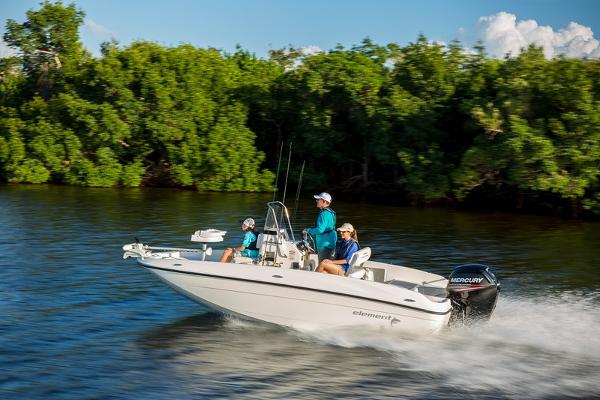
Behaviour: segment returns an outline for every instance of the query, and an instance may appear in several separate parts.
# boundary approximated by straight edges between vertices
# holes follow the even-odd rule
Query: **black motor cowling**
[[[452,312],[451,322],[456,323],[469,323],[479,320],[485,320],[489,319],[496,305],[500,285],[497,279],[488,266],[480,264],[467,264],[454,268],[450,276],[447,288],[448,296],[451,300],[453,309]]]

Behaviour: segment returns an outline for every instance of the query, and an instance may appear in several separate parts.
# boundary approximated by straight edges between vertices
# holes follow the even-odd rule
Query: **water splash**
[[[304,332],[299,334],[303,340],[315,340],[324,344],[331,344],[347,347],[370,347],[389,354],[397,364],[399,369],[420,371],[435,375],[438,383],[458,388],[462,391],[485,393],[495,391],[511,397],[551,397],[600,396],[600,307],[600,293],[584,295],[570,292],[548,297],[502,297],[490,322],[468,327],[455,328],[434,337],[414,338],[399,337],[392,333],[354,330],[350,331]]]

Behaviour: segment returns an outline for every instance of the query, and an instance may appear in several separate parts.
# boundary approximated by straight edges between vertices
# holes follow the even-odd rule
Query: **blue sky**
[[[381,45],[393,42],[403,45],[415,40],[421,32],[429,39],[446,43],[455,38],[470,46],[478,39],[483,39],[487,47],[499,54],[532,42],[554,47],[547,53],[551,56],[561,52],[577,56],[600,56],[600,1],[586,0],[531,0],[509,1],[473,0],[455,1],[429,0],[411,1],[373,0],[369,1],[347,0],[256,0],[252,1],[230,0],[207,1],[177,0],[77,0],[73,2],[86,13],[86,23],[80,31],[81,40],[93,54],[98,55],[100,43],[114,37],[124,46],[135,40],[147,40],[170,46],[186,43],[199,47],[213,47],[232,52],[237,44],[261,57],[267,56],[269,49],[276,49],[291,45],[297,47],[315,46],[326,51],[339,43],[347,47],[358,44],[366,35]],[[3,24],[8,17],[23,22],[26,10],[39,8],[39,0],[1,0],[0,15]],[[482,24],[481,17],[489,17]]]

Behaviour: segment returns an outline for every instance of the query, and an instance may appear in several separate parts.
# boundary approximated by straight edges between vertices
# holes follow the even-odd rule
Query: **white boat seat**
[[[348,276],[352,273],[354,268],[360,267],[370,258],[371,254],[371,247],[366,247],[359,250],[354,253],[350,259],[349,263],[349,267],[348,267],[345,275]]]
[[[259,233],[257,237],[257,241],[256,245],[258,249],[261,249],[262,246],[264,241],[264,235],[263,233]]]

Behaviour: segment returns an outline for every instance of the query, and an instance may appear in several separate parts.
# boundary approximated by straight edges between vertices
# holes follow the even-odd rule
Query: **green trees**
[[[544,59],[542,49],[531,47],[515,58],[488,59],[480,45],[472,53],[464,51],[458,42],[446,46],[430,42],[423,36],[403,48],[393,43],[382,47],[366,38],[360,45],[307,55],[298,49],[273,50],[269,59],[261,59],[238,47],[234,54],[184,45],[169,47],[139,41],[122,48],[116,41],[103,44],[101,58],[92,58],[80,43],[77,32],[85,14],[74,6],[45,1],[38,11],[28,11],[25,23],[8,20],[3,40],[19,50],[18,57],[0,59],[0,181],[37,183],[50,182],[89,186],[118,186],[161,185],[220,191],[271,191],[280,144],[293,141],[295,161],[307,160],[305,188],[391,195],[414,203],[443,202],[500,203],[533,208],[542,203],[556,211],[600,213],[600,61],[562,58]]]
[[[23,69],[30,79],[31,87],[46,100],[50,98],[57,86],[64,85],[69,78],[77,75],[83,59],[90,57],[79,42],[78,29],[83,22],[84,12],[76,9],[74,4],[63,6],[61,2],[53,3],[45,0],[40,10],[36,11],[31,10],[26,13],[27,21],[21,24],[11,19],[7,19],[4,39],[7,44],[20,50]]]
[[[385,78],[382,65],[370,58],[360,51],[352,50],[347,52],[337,52],[315,55],[304,60],[304,64],[288,74],[292,84],[288,90],[294,90],[294,121],[289,124],[290,134],[298,148],[298,156],[307,159],[309,168],[316,176],[312,178],[324,182],[329,178],[345,185],[356,179],[367,183],[370,178],[369,166],[376,150],[380,132],[379,121],[379,93]]]
[[[129,130],[123,130],[123,135],[112,139],[122,142],[121,157],[134,163],[144,159],[149,175],[164,183],[170,183],[182,186],[196,186],[200,189],[257,191],[270,190],[273,174],[259,168],[265,156],[254,147],[255,134],[246,127],[246,105],[236,98],[240,83],[237,77],[239,71],[234,61],[225,58],[215,50],[196,49],[188,45],[183,45],[176,48],[164,48],[153,43],[138,42],[123,50],[105,48],[105,55],[98,65],[94,86],[104,88],[100,93],[102,101],[112,105],[120,119],[128,122]]]
[[[593,208],[595,203],[592,199],[597,190],[600,171],[598,120],[598,93],[593,91],[595,77],[592,72],[597,68],[597,61],[577,60],[560,58],[549,61],[544,59],[541,49],[532,47],[515,59],[507,60],[499,66],[493,84],[495,91],[493,97],[476,98],[470,105],[472,115],[482,131],[474,140],[473,146],[465,152],[460,166],[455,173],[457,196],[462,199],[473,188],[481,184],[490,183],[515,189],[518,195],[533,193],[538,196],[548,193],[570,203],[574,213],[578,212],[583,199],[587,208]]]
[[[395,93],[402,93],[412,106],[411,114],[398,110],[394,111],[401,117],[395,119],[394,126],[398,133],[396,141],[398,148],[398,157],[402,170],[399,180],[412,196],[424,200],[437,199],[446,197],[450,190],[450,180],[449,173],[453,167],[453,159],[462,149],[453,145],[458,138],[452,137],[461,133],[456,121],[457,107],[453,102],[455,93],[462,77],[461,72],[465,57],[459,47],[455,44],[446,49],[442,45],[429,43],[422,35],[417,41],[402,49],[392,72],[393,86]],[[400,107],[408,108],[401,103]]]
[[[254,146],[255,134],[247,128],[247,105],[238,94],[245,82],[235,61],[212,49],[204,50],[185,45],[174,48],[165,48],[152,43],[139,42],[121,50],[116,43],[105,43],[101,59],[93,59],[83,50],[78,40],[77,31],[85,15],[74,7],[45,1],[39,11],[28,11],[26,22],[20,24],[9,20],[4,38],[8,44],[20,50],[19,66],[5,62],[1,67],[4,78],[0,114],[0,177],[10,182],[56,182],[92,186],[138,186],[142,183],[187,186],[210,190],[260,191],[272,189],[273,173],[261,167],[265,155]]]

